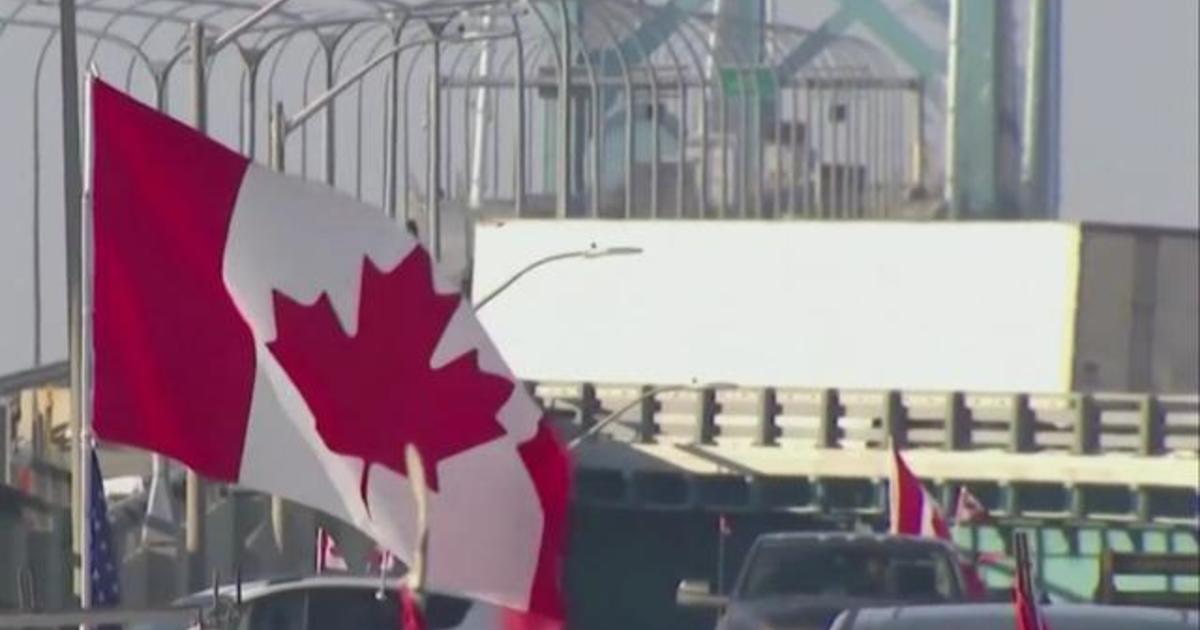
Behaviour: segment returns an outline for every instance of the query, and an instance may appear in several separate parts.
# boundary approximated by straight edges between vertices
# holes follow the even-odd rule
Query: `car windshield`
[[[936,602],[957,599],[959,586],[946,553],[932,546],[916,545],[846,545],[825,543],[800,545],[780,543],[760,545],[756,550],[740,583],[737,595],[741,600],[790,595],[869,598],[914,602]]]

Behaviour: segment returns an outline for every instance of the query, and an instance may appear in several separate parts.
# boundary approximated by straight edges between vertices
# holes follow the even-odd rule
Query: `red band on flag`
[[[254,342],[251,333],[223,284],[222,265],[230,221],[248,160],[206,138],[202,134],[160,114],[96,79],[93,83],[94,150],[93,203],[94,239],[94,428],[99,437],[163,453],[214,479],[237,479],[255,372]]]
[[[911,471],[897,449],[893,451],[893,462],[895,470],[891,480],[892,533],[920,535],[922,530],[922,514],[925,497],[923,488],[919,480]]]
[[[544,418],[539,424],[537,434],[519,447],[519,453],[533,480],[544,515],[545,530],[543,531],[537,566],[530,595],[529,610],[536,615],[544,618],[541,624],[532,619],[527,623],[514,625],[529,628],[545,627],[548,621],[559,625],[564,617],[562,586],[563,561],[566,544],[567,521],[570,487],[568,454]]]

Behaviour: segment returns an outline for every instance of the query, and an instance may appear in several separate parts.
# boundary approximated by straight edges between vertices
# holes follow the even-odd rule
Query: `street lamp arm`
[[[556,261],[573,258],[580,258],[586,256],[586,252],[578,251],[555,254],[539,259],[527,265],[510,277],[504,282],[481,299],[475,305],[476,313],[487,304],[523,277],[532,271],[542,266]]]
[[[561,260],[575,258],[593,259],[613,256],[634,255],[640,254],[644,251],[640,247],[624,246],[599,248],[593,243],[588,249],[555,254],[533,261],[517,272],[475,304],[476,312],[509,288],[520,279],[535,269],[547,264]]]
[[[284,134],[289,133],[301,125],[312,116],[324,108],[331,101],[347,89],[362,79],[365,75],[384,61],[409,49],[434,44],[442,39],[437,37],[430,37],[404,43],[386,50],[370,60],[356,71],[316,98],[284,123]],[[451,41],[455,43],[462,44],[474,42],[500,39],[512,36],[512,32],[504,32],[462,37]]]
[[[210,51],[210,55],[214,55],[226,45],[243,33],[254,26],[289,0],[272,0],[242,20],[219,35],[214,42]]]

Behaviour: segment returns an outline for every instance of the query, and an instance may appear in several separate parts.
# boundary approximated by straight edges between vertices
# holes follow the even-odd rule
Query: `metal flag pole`
[[[81,419],[83,383],[81,379],[83,362],[82,349],[82,297],[81,264],[82,172],[80,166],[80,146],[76,9],[74,0],[62,0],[59,4],[62,95],[64,206],[65,211],[69,358],[70,363],[72,442],[72,509],[73,552],[78,554],[82,565],[86,558],[86,520],[84,499],[87,493],[82,477],[86,469],[81,438]],[[86,606],[88,602],[85,585],[86,573],[76,573],[82,602]]]
[[[188,593],[201,587],[205,576],[204,561],[205,491],[204,482],[194,470],[188,469],[186,474],[185,493],[185,564],[186,568],[185,581]],[[207,59],[204,23],[194,21],[190,26],[190,45],[192,61],[191,89],[194,129],[206,134],[207,118],[207,98],[205,76],[205,64]]]
[[[92,409],[92,354],[91,350],[92,276],[91,254],[92,250],[92,167],[93,163],[92,88],[100,73],[94,62],[87,73],[83,103],[84,115],[82,119],[82,192],[79,242],[80,248],[79,262],[80,288],[80,390],[81,398],[78,442],[81,458],[80,465],[81,504],[80,563],[82,580],[81,585],[81,608],[91,607],[91,585],[92,563],[91,550],[92,484],[96,482],[91,477],[98,471],[93,468]]]

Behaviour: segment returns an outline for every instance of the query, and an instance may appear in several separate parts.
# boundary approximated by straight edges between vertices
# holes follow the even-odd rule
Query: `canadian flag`
[[[417,536],[414,493],[406,477],[405,447],[413,443],[421,453],[428,494],[427,584],[431,590],[482,600],[544,620],[562,620],[560,574],[570,471],[565,451],[542,418],[542,411],[511,374],[466,302],[433,269],[429,255],[399,224],[333,190],[275,174],[96,80],[92,90],[93,121],[94,429],[100,437],[168,455],[210,478],[276,494],[351,522],[407,562]]]
[[[939,507],[909,467],[898,450],[892,449],[892,470],[889,488],[890,530],[894,534],[936,538],[952,543],[950,531]],[[980,598],[986,597],[986,587],[975,567],[960,558],[960,565],[967,582],[966,587],[971,597]]]

